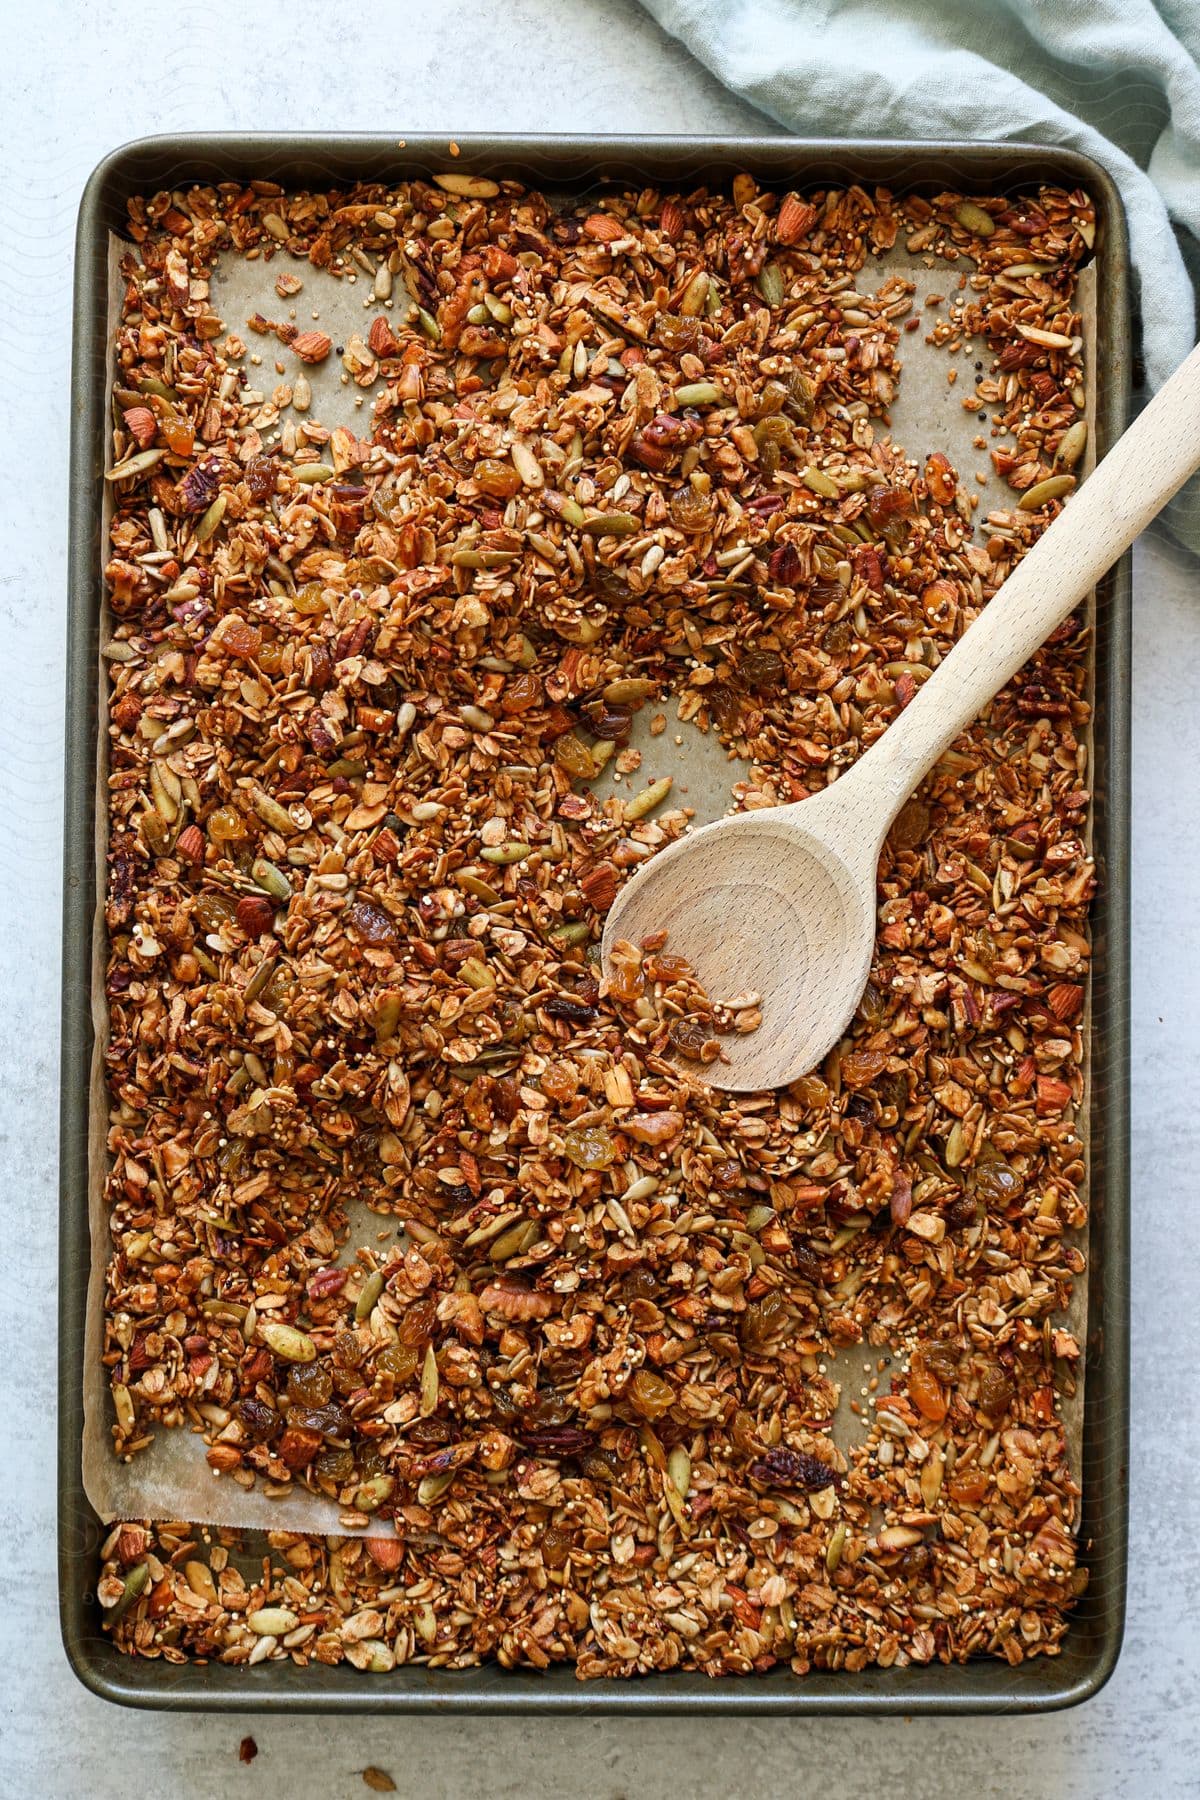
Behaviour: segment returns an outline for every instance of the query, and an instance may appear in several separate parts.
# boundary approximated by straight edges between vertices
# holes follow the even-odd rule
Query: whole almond
[[[1050,1011],[1056,1019],[1062,1022],[1068,1022],[1078,1017],[1082,1011],[1083,1001],[1083,990],[1080,986],[1069,983],[1060,983],[1051,987],[1047,995],[1047,1003]]]
[[[145,449],[152,444],[157,434],[157,421],[153,412],[146,406],[134,406],[125,410],[123,416],[125,425],[135,439],[140,448]]]
[[[395,356],[399,351],[399,345],[387,319],[379,315],[372,321],[367,340],[370,350],[379,358]]]
[[[617,870],[611,862],[603,861],[580,877],[580,888],[589,905],[598,912],[605,912],[611,907],[617,891]]]
[[[1070,1103],[1072,1096],[1069,1084],[1059,1078],[1045,1075],[1038,1075],[1036,1085],[1036,1113],[1040,1117],[1059,1112]]]
[[[237,903],[237,918],[239,926],[250,936],[255,937],[271,930],[274,918],[274,909],[267,899],[256,896],[246,896]]]
[[[811,228],[817,216],[815,207],[798,199],[795,195],[788,195],[781,205],[776,224],[776,239],[781,245],[795,245]]]
[[[590,237],[599,242],[611,242],[626,236],[626,229],[622,222],[605,213],[594,213],[585,220],[583,230]]]
[[[393,1537],[367,1537],[366,1544],[368,1554],[377,1567],[386,1572],[393,1572],[401,1566],[405,1551],[405,1545],[401,1540]]]
[[[660,219],[660,228],[663,235],[671,242],[678,241],[686,227],[687,217],[682,205],[676,198],[670,198],[663,202]]]
[[[292,341],[291,347],[300,360],[308,364],[317,364],[325,360],[332,348],[332,340],[327,334],[314,331],[298,333]]]
[[[185,861],[198,865],[203,862],[205,851],[205,839],[203,833],[197,825],[191,823],[180,834],[176,843],[177,854]]]

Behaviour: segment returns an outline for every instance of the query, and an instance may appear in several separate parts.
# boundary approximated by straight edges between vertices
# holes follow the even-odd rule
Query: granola
[[[1057,1320],[1085,1261],[1065,1235],[1087,1218],[1080,1113],[1088,942],[1088,625],[1074,617],[944,757],[892,830],[879,870],[879,948],[858,1016],[822,1068],[777,1094],[727,1095],[703,1080],[722,1027],[755,1028],[760,996],[715,1009],[662,944],[630,946],[605,984],[596,946],[619,884],[688,826],[690,810],[628,743],[636,713],[715,735],[752,766],[733,794],[743,808],[796,800],[830,782],[888,726],[1069,494],[1086,436],[1075,276],[1093,241],[1088,197],[1050,188],[1022,201],[838,190],[780,196],[739,175],[728,193],[615,192],[575,210],[515,184],[461,173],[346,193],[286,194],[267,182],[159,194],[131,205],[114,401],[108,955],[111,1257],[105,1326],[116,1454],[134,1457],[165,1428],[201,1434],[215,1479],[330,1495],[348,1536],[275,1535],[249,1564],[234,1533],[125,1521],[108,1535],[98,1593],[117,1643],[145,1656],[448,1667],[573,1662],[581,1678],[688,1667],[715,1674],[1054,1653],[1083,1583],[1061,1412],[1080,1350]],[[990,512],[945,455],[915,465],[887,432],[905,333],[927,327],[1014,498]],[[229,252],[270,261],[286,318],[223,321],[210,302],[213,259]],[[298,316],[306,267],[370,284],[366,331],[338,345]],[[306,374],[333,356],[370,401],[367,435],[319,423]],[[873,284],[870,257],[898,238],[945,269],[946,297],[922,315],[903,277]],[[864,1357],[858,1446],[837,1448],[835,1353]],[[348,1198],[376,1211],[385,1237],[349,1245]],[[270,395],[250,379],[268,340],[284,376]],[[589,785],[613,759],[627,786],[604,797]]]

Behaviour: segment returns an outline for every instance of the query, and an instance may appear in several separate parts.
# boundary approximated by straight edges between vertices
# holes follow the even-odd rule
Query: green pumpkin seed
[[[550,933],[550,942],[559,948],[564,949],[576,946],[586,941],[590,937],[591,927],[587,921],[578,921],[566,924],[557,928]]]
[[[838,498],[840,491],[837,482],[824,472],[810,465],[802,472],[801,479],[810,490],[824,497],[834,499]]]
[[[459,871],[455,877],[457,884],[466,892],[490,907],[502,903],[502,895],[486,882],[469,872]]]
[[[491,863],[505,866],[524,861],[532,852],[532,846],[520,841],[514,840],[498,846],[484,848],[480,854],[482,859]]]
[[[497,1264],[507,1262],[531,1246],[536,1240],[539,1229],[535,1221],[521,1221],[508,1229],[492,1243],[488,1253],[490,1261]]]
[[[439,1374],[435,1352],[432,1343],[427,1348],[423,1366],[420,1387],[420,1413],[422,1417],[429,1417],[436,1409],[440,1388]]]
[[[991,215],[978,205],[968,200],[964,200],[955,208],[954,215],[956,222],[976,235],[987,238],[994,234],[995,222]]]
[[[626,822],[636,821],[646,816],[666,798],[673,786],[673,778],[669,776],[654,782],[642,792],[626,803],[624,809],[624,818]]]
[[[263,890],[282,903],[289,901],[292,895],[292,886],[286,875],[273,864],[264,858],[256,858],[252,865],[251,872],[252,878]]]
[[[314,1361],[317,1354],[316,1346],[311,1337],[297,1328],[280,1321],[261,1317],[257,1327],[257,1336],[272,1353],[284,1361],[302,1364]]]
[[[675,400],[682,407],[695,407],[718,404],[724,401],[723,392],[717,384],[710,382],[699,382],[683,385],[675,390]]]
[[[783,303],[785,292],[784,274],[777,264],[768,261],[759,272],[755,285],[762,299],[772,308],[778,307]]]
[[[1072,475],[1065,474],[1049,477],[1037,483],[1023,494],[1018,504],[1020,510],[1031,512],[1039,509],[1044,505],[1069,494],[1076,485],[1076,478]]]
[[[327,482],[335,478],[336,471],[332,465],[321,462],[303,464],[293,468],[294,479],[299,483],[309,485]]]
[[[290,1609],[282,1606],[260,1608],[246,1616],[247,1627],[255,1634],[261,1636],[280,1636],[296,1628],[299,1622],[298,1615]]]
[[[378,1474],[361,1483],[355,1490],[353,1497],[353,1504],[357,1510],[369,1513],[373,1512],[391,1498],[395,1488],[395,1479],[390,1475]]]
[[[648,679],[624,678],[609,682],[602,690],[602,697],[610,703],[619,704],[637,703],[653,696],[658,690],[658,683]]]
[[[212,537],[224,516],[227,506],[227,495],[219,494],[204,513],[195,531],[196,545],[202,545]]]
[[[166,449],[161,447],[144,450],[117,464],[105,474],[105,481],[114,482],[143,474],[160,462],[166,454]]]
[[[1079,461],[1087,444],[1088,428],[1086,420],[1078,420],[1064,433],[1055,455],[1055,461],[1067,469],[1073,468]]]
[[[383,1290],[384,1280],[381,1271],[374,1271],[367,1276],[355,1305],[355,1320],[360,1322],[368,1318]]]
[[[188,1560],[184,1566],[184,1576],[191,1591],[209,1603],[217,1603],[219,1598],[217,1589],[211,1571],[206,1563],[195,1560]]]
[[[276,966],[276,958],[265,957],[257,966],[244,992],[243,999],[245,1004],[249,1005],[258,999],[267,985]],[[215,969],[212,972],[214,979],[219,972]],[[199,955],[198,951],[194,950],[194,954]]]
[[[640,523],[636,516],[627,512],[612,512],[586,516],[582,519],[580,528],[588,534],[601,537],[610,535],[619,537],[633,534],[640,529]]]
[[[425,308],[419,306],[415,309],[419,327],[424,335],[435,343],[440,341],[442,336],[441,329],[437,321]]]
[[[131,1568],[125,1577],[123,1591],[115,1603],[104,1615],[107,1623],[115,1624],[146,1589],[149,1577],[149,1565],[143,1561]]]
[[[679,308],[681,315],[694,317],[700,315],[704,310],[708,299],[709,289],[709,277],[705,271],[699,270],[691,277],[681,297]]]
[[[496,984],[495,978],[490,969],[482,959],[473,957],[466,960],[461,966],[459,972],[462,979],[476,992],[494,988]]]
[[[425,1477],[418,1483],[417,1494],[418,1503],[424,1506],[428,1506],[438,1499],[449,1487],[454,1477],[454,1469]]]
[[[692,1463],[690,1455],[684,1445],[676,1445],[669,1454],[667,1466],[668,1476],[681,1500],[686,1499],[690,1489],[692,1473]]]
[[[474,569],[488,569],[501,567],[512,560],[519,553],[515,550],[488,550],[464,549],[455,551],[451,554],[450,563],[455,567]]]
[[[298,828],[284,808],[261,788],[254,786],[250,790],[250,796],[253,807],[266,824],[283,834],[294,835]]]
[[[847,1536],[847,1526],[843,1521],[835,1529],[831,1536],[826,1555],[825,1563],[828,1575],[833,1575],[839,1566],[842,1558]]]

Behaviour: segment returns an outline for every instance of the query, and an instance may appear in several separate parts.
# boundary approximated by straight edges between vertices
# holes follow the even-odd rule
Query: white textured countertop
[[[391,1770],[401,1794],[441,1796],[622,1796],[667,1790],[686,1796],[811,1794],[834,1800],[878,1793],[1032,1797],[1200,1794],[1200,1406],[1186,1372],[1200,1361],[1197,1059],[1200,1054],[1200,706],[1200,566],[1156,538],[1138,549],[1135,605],[1132,1546],[1129,1622],[1123,1659],[1108,1689],[1085,1709],[1044,1719],[878,1722],[377,1721],[130,1714],[91,1698],[71,1675],[59,1643],[55,1581],[55,1261],[59,868],[71,251],[77,200],[92,165],[115,144],[147,133],[264,128],[274,130],[754,132],[771,128],[724,92],[628,0],[532,0],[303,6],[184,0],[156,9],[119,0],[51,0],[6,37],[0,96],[0,434],[7,466],[0,522],[0,1048],[5,1262],[0,1263],[0,1368],[5,1386],[0,1464],[0,1798],[117,1800],[237,1795],[296,1800],[362,1795],[365,1763]],[[252,1768],[238,1764],[238,1741],[252,1731],[260,1750]]]

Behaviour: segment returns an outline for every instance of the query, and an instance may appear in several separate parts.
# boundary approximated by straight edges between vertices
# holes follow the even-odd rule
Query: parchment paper
[[[148,1518],[232,1527],[346,1534],[337,1504],[298,1488],[272,1499],[259,1481],[249,1491],[208,1469],[203,1438],[185,1427],[158,1431],[154,1445],[126,1464],[112,1452],[110,1394],[102,1362],[104,1275],[111,1248],[104,1187],[108,1106],[103,1059],[106,1042],[104,895],[108,757],[106,709],[101,706],[97,761],[97,911],[93,934],[92,1015],[96,1034],[90,1082],[89,1203],[91,1265],[85,1335],[83,1477],[88,1498],[102,1520]],[[923,328],[901,336],[903,370],[891,412],[891,436],[919,466],[934,449],[946,453],[965,488],[980,492],[974,540],[982,540],[987,511],[1014,504],[1012,493],[993,473],[987,451],[974,448],[980,415],[964,410],[960,400],[974,391],[974,361],[986,352],[968,344],[956,355],[925,343],[926,332],[945,311],[925,308],[927,294],[953,295],[962,267],[909,254],[902,242],[870,262],[855,278],[860,291],[873,292],[896,272],[915,282],[914,308]],[[212,286],[213,308],[249,349],[240,365],[265,400],[296,371],[275,336],[256,336],[245,325],[252,313],[283,321],[294,307],[298,329],[321,328],[341,347],[382,310],[365,271],[345,280],[278,256],[269,264],[226,255],[216,265]],[[635,786],[669,773],[675,776],[675,795],[695,809],[698,825],[719,817],[730,807],[732,784],[749,776],[749,766],[724,753],[715,736],[672,721],[658,738],[649,736],[650,707],[637,716],[632,741],[645,758]],[[345,380],[338,355],[306,370],[314,396],[307,419],[369,435],[373,393]],[[843,1394],[832,1434],[843,1451],[865,1436],[869,1420],[848,1408],[880,1353],[865,1342],[824,1358],[829,1377],[840,1382]],[[1095,269],[1081,270],[1075,302],[1083,317],[1088,415],[1095,413]],[[351,1261],[356,1246],[396,1236],[395,1223],[350,1200],[350,1232],[341,1260]],[[1082,1466],[1083,1366],[1079,1360],[1075,1395],[1059,1397],[1071,1467],[1078,1482]],[[109,249],[109,382],[116,376],[113,351],[123,289],[117,263],[130,246],[113,235]],[[1082,1345],[1086,1340],[1086,1280],[1080,1277],[1062,1323]],[[282,301],[272,285],[281,268],[303,275],[303,291]],[[103,544],[106,553],[112,494],[106,483]],[[613,791],[611,765],[595,784],[600,793]],[[390,1533],[390,1526],[373,1522],[357,1536]],[[100,642],[107,642],[112,626],[105,605]],[[1069,1238],[1087,1253],[1087,1230]],[[107,694],[107,673],[101,665],[99,693]],[[955,386],[946,381],[951,367],[959,372]],[[279,421],[300,419],[285,407]],[[1078,1127],[1086,1135],[1086,1102]],[[1085,470],[1094,459],[1090,442]]]

